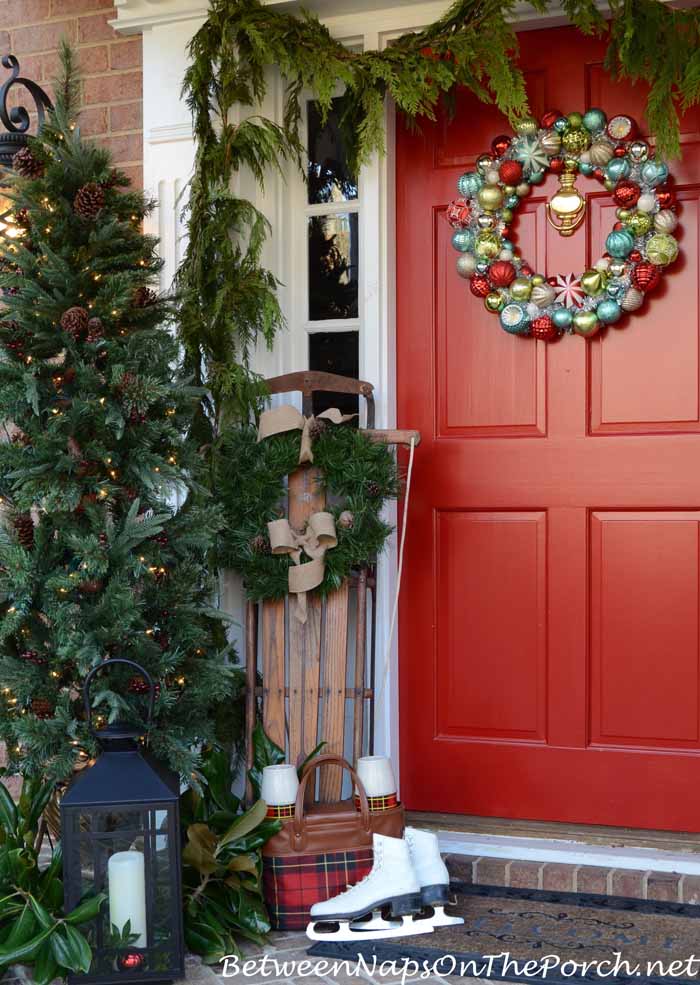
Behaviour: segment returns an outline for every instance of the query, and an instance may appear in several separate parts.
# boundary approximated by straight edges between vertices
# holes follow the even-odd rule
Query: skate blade
[[[450,915],[446,913],[443,906],[434,906],[432,915],[424,917],[417,917],[416,922],[430,926],[431,929],[437,929],[443,927],[455,926],[464,924],[464,918]]]
[[[380,911],[374,911],[371,919],[365,920],[351,921],[351,927],[353,931],[370,931],[391,930],[400,928],[401,924],[400,918],[397,918],[392,921],[384,918]]]
[[[312,921],[308,924],[306,932],[309,939],[319,941],[354,941],[377,940],[421,935],[433,932],[433,927],[421,926],[421,922],[414,920],[412,916],[405,916],[388,928],[370,930],[360,929],[357,923],[353,924],[349,921],[328,921],[325,925],[332,926],[337,925],[338,930],[320,931],[316,929],[317,925],[323,925],[322,921]]]

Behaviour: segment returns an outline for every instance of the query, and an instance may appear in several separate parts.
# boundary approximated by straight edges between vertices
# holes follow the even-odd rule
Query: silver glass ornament
[[[648,160],[649,152],[649,146],[645,141],[637,140],[630,143],[628,150],[629,157],[633,163],[643,163]]]
[[[489,154],[481,154],[476,160],[476,168],[481,175],[485,175],[486,172],[492,168],[493,160]]]

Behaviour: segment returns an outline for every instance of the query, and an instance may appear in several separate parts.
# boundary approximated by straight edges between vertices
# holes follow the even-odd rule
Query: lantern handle
[[[83,686],[83,697],[87,718],[87,725],[90,732],[98,738],[106,730],[95,730],[92,725],[92,710],[90,702],[90,684],[97,673],[110,666],[116,664],[128,665],[134,668],[143,676],[149,687],[149,697],[147,717],[145,723],[145,731],[150,726],[153,719],[155,700],[155,686],[151,675],[139,664],[126,658],[116,657],[102,662],[88,673]],[[126,729],[115,725],[110,738],[128,737],[130,735],[139,734],[132,731],[126,733]],[[119,735],[115,734],[119,730]]]

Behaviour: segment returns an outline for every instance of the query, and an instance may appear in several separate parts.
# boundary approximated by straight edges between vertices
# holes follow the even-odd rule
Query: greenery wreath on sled
[[[256,427],[244,426],[231,430],[223,436],[215,479],[226,520],[221,563],[243,576],[248,597],[254,601],[283,598],[289,591],[289,573],[294,561],[291,553],[273,553],[268,527],[286,516],[286,479],[300,464],[300,436],[298,431],[274,434],[259,442]],[[357,428],[316,418],[310,420],[308,430],[313,448],[313,465],[318,469],[328,500],[325,510],[334,517],[337,544],[325,552],[323,578],[316,590],[323,596],[339,587],[355,568],[370,563],[382,549],[393,528],[380,518],[386,500],[397,498],[399,491],[399,476],[394,456],[386,445],[373,442]],[[301,562],[310,560],[302,549]]]
[[[565,116],[556,110],[546,112],[538,123],[532,118],[520,123],[515,136],[500,135],[492,141],[491,152],[477,158],[475,171],[463,174],[457,183],[461,197],[449,205],[446,218],[455,229],[451,243],[461,254],[457,262],[458,274],[470,280],[471,293],[483,299],[487,310],[498,314],[502,328],[511,333],[551,341],[568,331],[590,338],[603,326],[616,324],[624,314],[641,308],[646,295],[660,284],[663,269],[676,260],[679,250],[673,233],[678,224],[676,194],[664,184],[670,178],[667,164],[656,160],[647,142],[638,138],[637,124],[628,116],[618,115],[609,120],[601,109],[591,108],[582,114],[575,112]],[[577,174],[597,178],[614,197],[617,221],[606,239],[606,253],[584,274],[548,277],[535,273],[519,254],[509,236],[510,226],[522,201],[534,185],[540,184],[549,171],[559,176],[560,187],[547,206],[547,220],[564,236],[571,235],[584,218],[586,201],[575,186]]]

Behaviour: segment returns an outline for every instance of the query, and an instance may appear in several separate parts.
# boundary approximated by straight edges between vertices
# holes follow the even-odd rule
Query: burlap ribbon
[[[307,616],[306,593],[319,586],[323,582],[325,571],[324,556],[326,552],[338,545],[334,518],[332,514],[325,512],[318,512],[310,515],[304,533],[298,533],[291,527],[287,519],[280,519],[267,523],[272,554],[288,554],[294,563],[290,568],[288,577],[289,593],[296,597],[295,615],[300,622],[305,623]],[[302,552],[312,560],[301,564]]]
[[[311,427],[316,420],[327,420],[334,424],[343,424],[358,415],[344,415],[336,408],[331,408],[316,416],[306,417],[295,408],[289,405],[285,405],[263,412],[260,417],[258,432],[258,442],[273,435],[295,430],[302,430],[299,460],[299,464],[312,463],[314,459],[312,446]]]
[[[305,623],[307,618],[306,593],[319,586],[323,581],[325,573],[324,554],[338,544],[333,514],[326,512],[317,512],[309,516],[304,533],[297,533],[290,525],[287,519],[280,519],[267,523],[272,554],[288,554],[292,559],[288,577],[289,594],[296,597],[295,615],[300,622]],[[302,431],[299,464],[313,463],[312,435],[311,427],[316,419],[327,420],[334,424],[342,424],[357,415],[344,415],[336,408],[328,409],[316,417],[307,418],[292,406],[285,405],[261,413],[258,431],[258,442],[276,434],[297,430]],[[302,552],[312,560],[301,564]]]

